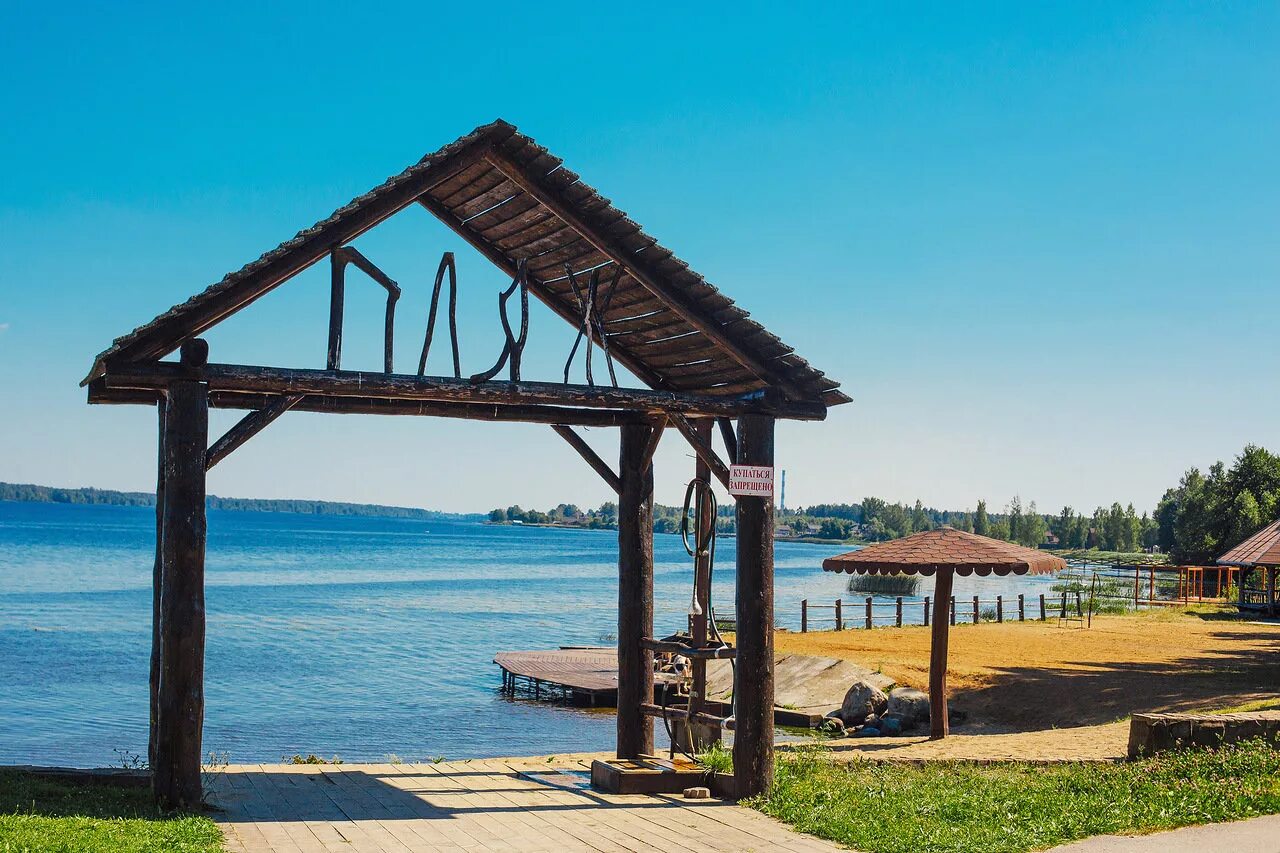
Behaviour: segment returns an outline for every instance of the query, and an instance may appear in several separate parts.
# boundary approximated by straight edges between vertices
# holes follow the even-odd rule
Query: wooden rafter
[[[621,482],[619,477],[609,466],[571,427],[566,425],[556,424],[551,428],[564,439],[605,481],[616,493],[621,493]]]
[[[620,409],[653,413],[683,413],[707,416],[736,416],[751,412],[816,421],[825,418],[825,404],[778,400],[764,391],[724,397],[678,392],[534,382],[472,382],[446,377],[428,377],[341,370],[335,371],[215,364],[192,370],[173,363],[155,362],[148,364],[113,364],[103,378],[107,388],[162,390],[175,380],[195,379],[207,383],[209,391],[231,391],[243,393],[342,396],[502,405],[561,405],[582,408]]]
[[[279,397],[267,403],[261,408],[248,414],[233,426],[209,448],[206,454],[206,470],[211,469],[219,462],[302,400],[304,395],[288,395]]]
[[[811,396],[762,360],[740,347],[726,335],[720,325],[708,319],[703,312],[690,305],[687,296],[673,287],[660,276],[651,272],[635,253],[625,251],[611,240],[600,235],[573,210],[556,196],[526,177],[522,169],[499,151],[493,149],[484,156],[510,180],[551,211],[603,254],[625,269],[644,287],[693,327],[713,341],[727,354],[745,368],[767,383],[784,389],[799,400]]]

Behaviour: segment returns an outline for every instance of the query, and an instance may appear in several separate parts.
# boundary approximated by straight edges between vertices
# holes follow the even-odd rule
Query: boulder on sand
[[[846,693],[841,706],[840,717],[847,727],[863,725],[869,715],[882,715],[887,708],[888,698],[882,690],[866,681],[859,680],[853,683]]]
[[[896,715],[900,718],[904,729],[908,729],[919,723],[928,722],[930,714],[929,696],[924,692],[914,688],[906,687],[898,687],[889,692],[887,700],[887,712]]]

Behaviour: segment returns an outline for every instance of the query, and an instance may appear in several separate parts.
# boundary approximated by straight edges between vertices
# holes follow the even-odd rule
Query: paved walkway
[[[1280,816],[1268,816],[1243,821],[1206,825],[1135,837],[1099,836],[1053,849],[1050,853],[1185,853],[1273,853],[1280,849]]]
[[[599,851],[784,851],[816,853],[840,850],[837,846],[794,832],[763,814],[717,800],[687,801],[677,797],[615,796],[596,793],[585,786],[586,762],[511,759],[433,764],[231,765],[211,779],[212,798],[231,853],[412,853],[419,851]]]

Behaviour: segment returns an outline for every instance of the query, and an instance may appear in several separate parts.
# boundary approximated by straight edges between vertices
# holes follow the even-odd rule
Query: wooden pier
[[[618,684],[618,654],[615,648],[581,647],[564,647],[556,650],[498,652],[493,661],[503,670],[503,691],[513,695],[522,690],[536,699],[555,698],[593,707],[616,707]],[[654,683],[660,691],[679,680],[675,675],[655,672]]]

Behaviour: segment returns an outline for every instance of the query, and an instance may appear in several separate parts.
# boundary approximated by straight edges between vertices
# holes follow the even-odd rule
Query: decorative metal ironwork
[[[521,358],[527,339],[529,322],[527,261],[523,259],[518,262],[516,275],[511,285],[504,291],[500,293],[498,298],[500,319],[506,339],[502,352],[494,366],[486,372],[475,374],[470,377],[470,383],[480,383],[492,379],[510,359],[510,379],[514,382],[519,381]],[[520,293],[521,317],[520,333],[518,337],[513,333],[507,314],[507,301],[518,288]]]
[[[384,373],[393,373],[393,345],[395,305],[401,294],[401,290],[397,283],[388,276],[356,249],[350,246],[335,246],[331,252],[331,306],[327,360],[327,368],[334,371],[340,369],[345,289],[345,269],[348,264],[353,264],[387,291],[384,328]]]
[[[429,352],[432,343],[440,293],[446,271],[449,277],[449,292],[448,317],[454,376],[457,380],[461,378],[460,359],[456,319],[457,297],[457,283],[455,259],[453,252],[445,252],[436,273],[432,294],[424,341],[417,372],[417,376],[424,376]]]
[[[579,287],[576,277],[567,263],[565,268],[570,285],[578,305],[581,315],[577,336],[564,367],[564,382],[569,385],[569,373],[578,348],[584,337],[586,338],[585,359],[585,377],[588,385],[594,385],[592,370],[592,353],[593,339],[598,340],[605,358],[612,386],[618,387],[617,380],[605,330],[604,316],[610,305],[623,269],[615,264],[613,276],[603,297],[599,293],[601,281],[601,268],[592,269],[585,289]]]

